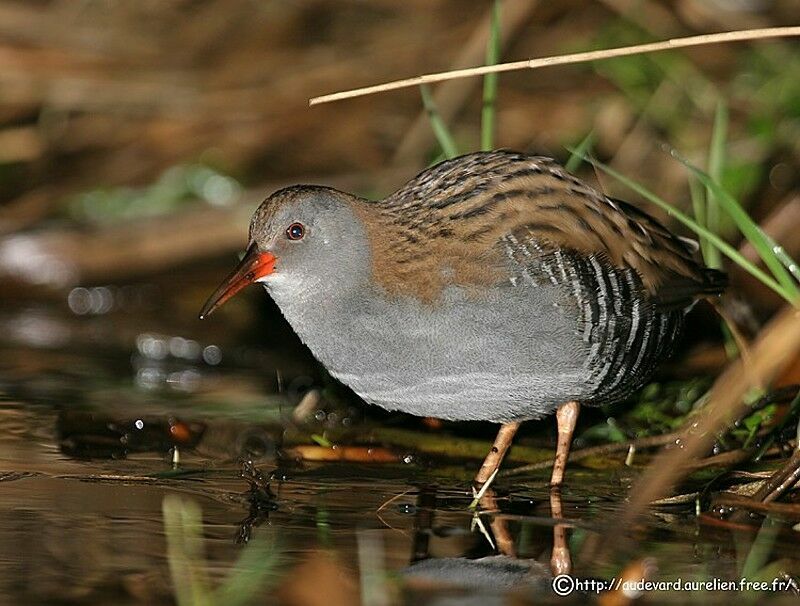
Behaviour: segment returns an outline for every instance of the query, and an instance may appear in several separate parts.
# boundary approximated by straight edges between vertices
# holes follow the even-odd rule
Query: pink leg
[[[566,529],[566,525],[560,524],[555,524],[553,531],[553,545],[551,557],[551,570],[554,576],[571,573],[571,558],[567,541]],[[551,516],[556,519],[563,518],[560,490],[556,487],[551,488],[550,498],[551,506]]]
[[[558,431],[557,446],[556,454],[551,477],[551,486],[556,487],[562,484],[571,444],[572,437],[579,413],[580,405],[574,401],[563,403],[558,409],[556,415]]]
[[[494,513],[491,518],[490,527],[494,536],[497,550],[500,554],[512,557],[516,557],[515,545],[511,534],[508,528],[505,518]],[[481,499],[480,504],[482,509],[489,512],[499,512],[495,497],[496,496],[493,490],[489,488]]]
[[[559,406],[556,415],[558,431],[557,448],[551,479],[551,490],[550,497],[552,518],[562,519],[563,517],[560,487],[562,483],[567,462],[573,434],[580,408],[577,402],[571,401]],[[551,558],[551,570],[554,575],[571,573],[571,558],[567,541],[566,525],[556,524],[553,531],[553,546]]]
[[[478,486],[485,484],[500,465],[507,451],[511,445],[513,438],[520,426],[522,422],[509,422],[501,425],[492,447],[489,453],[486,457],[473,482]]]

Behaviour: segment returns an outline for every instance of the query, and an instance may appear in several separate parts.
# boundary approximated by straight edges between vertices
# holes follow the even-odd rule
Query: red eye
[[[305,229],[303,225],[299,222],[295,222],[288,227],[286,231],[287,238],[294,241],[299,240],[303,238],[305,234]]]

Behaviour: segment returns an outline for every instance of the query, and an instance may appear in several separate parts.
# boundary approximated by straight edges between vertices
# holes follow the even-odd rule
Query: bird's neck
[[[352,359],[353,351],[345,351],[350,338],[358,332],[360,322],[366,316],[371,315],[370,310],[375,301],[370,294],[365,274],[363,284],[350,280],[345,284],[322,281],[313,286],[307,285],[300,286],[280,283],[265,284],[267,290],[295,332],[316,357],[334,374],[344,367],[342,361]]]

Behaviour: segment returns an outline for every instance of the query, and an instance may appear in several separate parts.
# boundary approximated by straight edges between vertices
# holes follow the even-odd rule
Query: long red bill
[[[274,268],[276,259],[274,255],[268,252],[259,252],[255,244],[252,244],[238,265],[225,279],[207,301],[203,307],[199,316],[201,320],[207,317],[243,288],[272,273]]]

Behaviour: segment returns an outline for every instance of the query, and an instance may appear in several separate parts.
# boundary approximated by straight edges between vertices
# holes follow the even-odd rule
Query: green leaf
[[[689,183],[690,193],[695,221],[701,226],[706,227],[706,200],[705,191],[702,187],[701,183],[695,178],[690,178]],[[707,265],[709,262],[709,249],[713,248],[709,242],[704,236],[699,239],[700,241],[702,256]]]
[[[781,526],[769,516],[767,516],[754,540],[742,566],[741,575],[744,578],[754,578],[758,572],[767,562]]]
[[[611,176],[659,207],[697,234],[704,237],[730,259],[792,304],[797,305],[797,299],[779,283],[747,259],[733,247],[703,226],[699,224],[690,217],[677,209],[637,182],[625,176],[603,163],[593,158],[585,157],[586,160],[607,174]]]
[[[257,536],[243,550],[232,570],[223,583],[214,594],[214,604],[230,606],[242,606],[253,603],[253,599],[267,586],[269,580],[275,580],[279,574],[279,568],[284,560],[283,554],[274,541],[267,540]]]
[[[168,495],[163,499],[162,508],[167,545],[167,557],[177,604],[181,606],[211,606],[210,585],[205,569],[205,561],[202,530],[202,514],[200,508],[195,502],[172,495]]]
[[[423,84],[420,88],[423,104],[428,116],[432,129],[441,148],[447,158],[450,159],[459,155],[457,147],[450,131],[439,113],[432,95],[428,86]]]
[[[717,105],[709,154],[708,164],[710,176],[715,182],[720,183],[725,163],[725,157],[728,122],[728,114],[727,107],[724,102],[720,100]],[[718,235],[720,234],[720,202],[713,189],[706,186],[707,193],[706,200],[706,218],[705,225],[709,230]],[[706,262],[711,268],[721,268],[721,258],[718,249],[709,246]]]
[[[324,447],[328,447],[328,448],[332,447],[332,443],[323,435],[317,434],[313,434],[309,437],[317,444]]]
[[[593,131],[590,131],[572,152],[565,165],[566,171],[573,173],[580,165],[586,156],[590,155],[594,137]]]
[[[712,192],[721,207],[734,221],[739,229],[756,250],[764,263],[788,295],[790,301],[795,302],[800,296],[800,289],[797,282],[787,270],[785,264],[796,267],[796,264],[786,252],[772,240],[748,214],[735,198],[723,189],[721,185],[707,174],[690,163],[673,150],[672,155],[677,159]],[[775,251],[780,251],[780,256]]]
[[[496,114],[496,104],[498,85],[498,73],[492,73],[484,75],[483,90],[483,98],[481,120],[481,149],[485,151],[493,150],[494,141]],[[501,48],[500,13],[500,0],[495,0],[492,9],[490,32],[486,54],[486,65],[494,65],[499,63]]]

